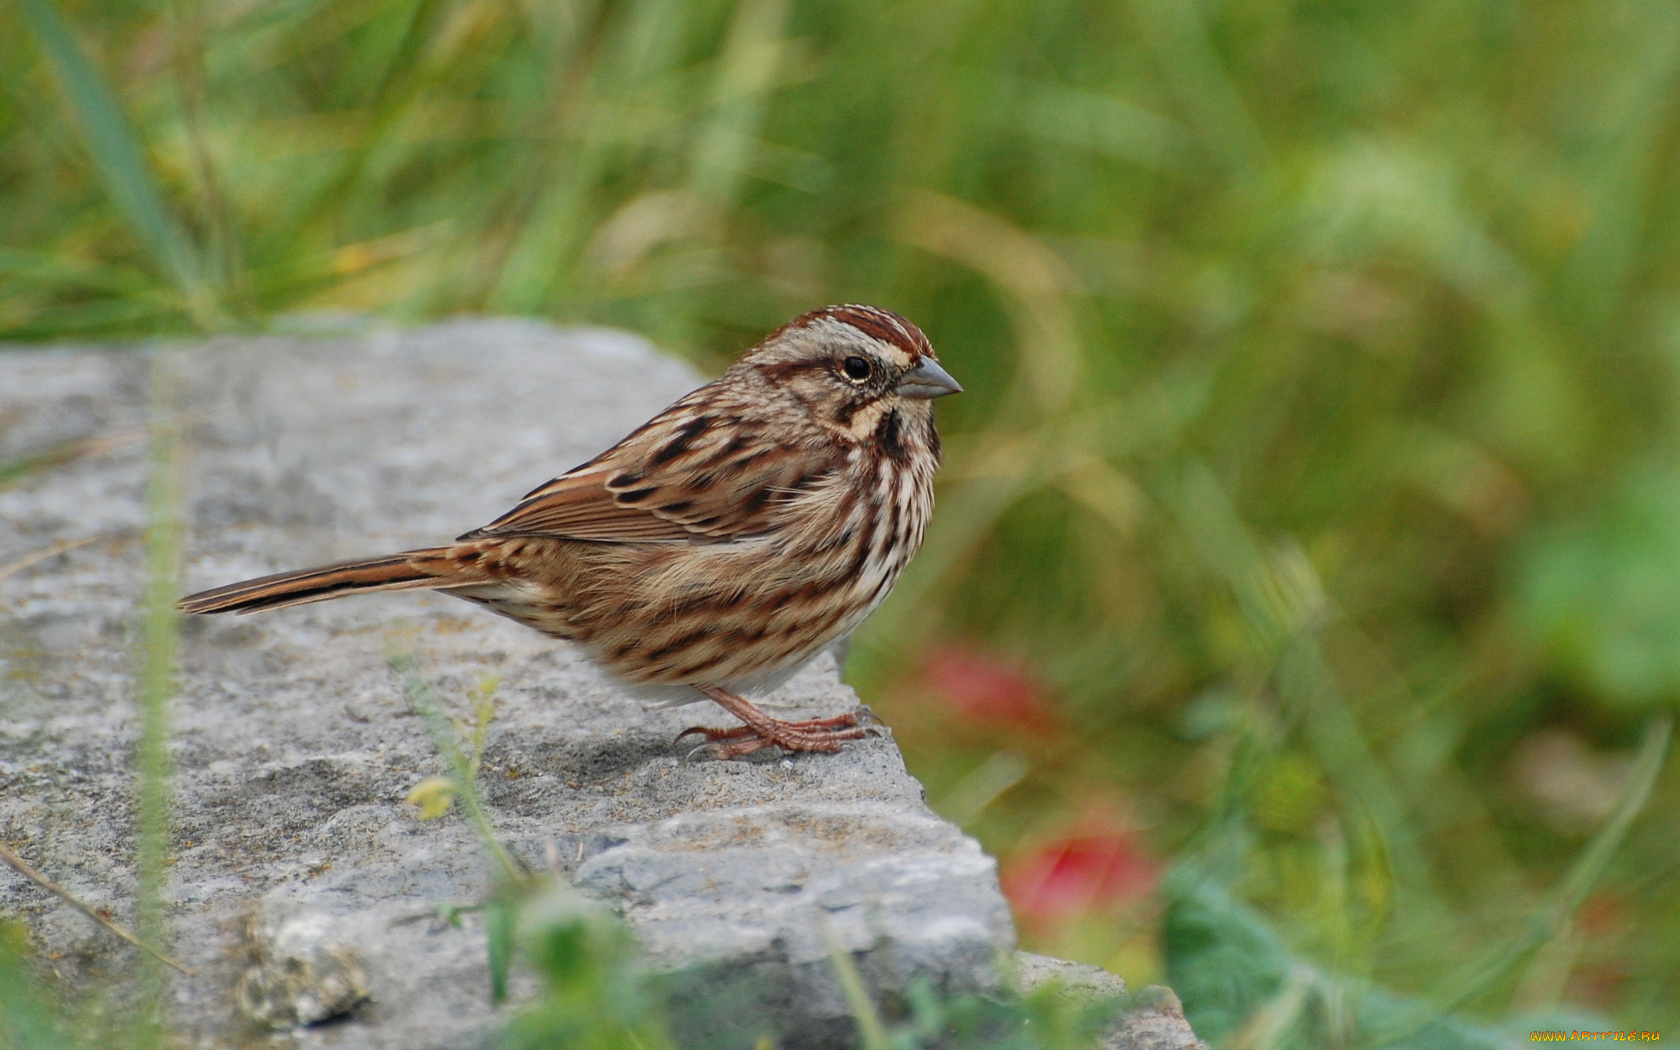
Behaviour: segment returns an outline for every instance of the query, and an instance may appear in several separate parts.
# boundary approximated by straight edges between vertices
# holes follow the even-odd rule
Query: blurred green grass
[[[970,392],[941,406],[949,453],[933,534],[909,577],[858,640],[852,676],[893,725],[930,793],[1018,873],[1076,838],[1139,851],[1141,865],[1217,852],[1233,887],[1320,964],[1430,1001],[1455,1004],[1462,971],[1552,908],[1555,888],[1623,796],[1642,729],[1680,696],[1680,499],[1675,498],[1680,268],[1680,22],[1661,0],[1166,3],[718,0],[299,0],[25,2],[0,8],[0,336],[17,341],[129,339],[286,325],[294,314],[349,311],[416,320],[470,310],[630,326],[714,369],[787,316],[829,301],[878,301],[921,323]],[[1569,1004],[1644,1030],[1680,1024],[1680,794],[1671,761],[1621,848],[1598,862],[1583,907],[1466,1010],[1481,1017]],[[1136,982],[1160,975],[1158,898],[1097,879],[1083,910],[1022,919],[1031,944],[1111,964]],[[964,694],[924,666],[929,654],[971,652],[1020,668],[1026,707],[976,720]]]

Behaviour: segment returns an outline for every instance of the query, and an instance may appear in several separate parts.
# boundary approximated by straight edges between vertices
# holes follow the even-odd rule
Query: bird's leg
[[[840,750],[842,742],[864,738],[877,732],[873,726],[863,725],[856,714],[850,712],[829,718],[794,721],[775,719],[741,696],[717,687],[697,686],[700,692],[743,722],[742,726],[726,729],[691,727],[677,738],[699,733],[715,746],[718,757],[727,759],[775,746],[790,752],[805,751],[835,752]]]

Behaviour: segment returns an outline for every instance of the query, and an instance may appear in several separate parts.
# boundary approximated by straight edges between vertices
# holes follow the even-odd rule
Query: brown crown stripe
[[[848,324],[873,337],[896,346],[913,356],[922,355],[938,358],[925,334],[915,325],[893,311],[867,305],[848,304],[828,307],[807,314],[792,323],[804,326],[819,318],[827,318]]]

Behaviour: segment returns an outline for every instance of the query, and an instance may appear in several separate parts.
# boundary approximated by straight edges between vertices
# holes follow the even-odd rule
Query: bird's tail
[[[454,548],[440,547],[281,573],[206,590],[180,599],[176,606],[187,613],[204,614],[228,612],[246,613],[328,600],[350,594],[380,591],[457,587],[483,582],[481,576],[464,567],[472,559],[459,559]]]

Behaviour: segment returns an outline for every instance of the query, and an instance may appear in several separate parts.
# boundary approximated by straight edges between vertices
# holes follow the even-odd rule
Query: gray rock
[[[240,978],[236,991],[237,1008],[245,1018],[263,1027],[277,1029],[307,1026],[346,1016],[369,997],[367,979],[359,952],[339,921],[323,911],[281,899],[266,901],[248,919],[244,938],[252,961]]]
[[[1015,955],[1016,982],[1023,993],[1031,993],[1052,985],[1059,994],[1082,1001],[1122,999],[1128,994],[1123,979],[1096,966],[1077,963],[1022,951]]]
[[[619,692],[574,649],[442,596],[398,595],[345,600],[250,617],[185,620],[179,694],[172,705],[176,840],[168,897],[175,953],[196,975],[176,980],[176,1022],[186,1040],[206,1047],[254,1037],[232,1007],[249,958],[238,945],[247,916],[309,915],[318,945],[353,946],[366,983],[351,979],[343,957],[289,948],[279,926],[256,924],[270,957],[309,957],[343,992],[259,1013],[266,1023],[317,1020],[368,996],[347,1018],[270,1037],[297,1047],[465,1047],[482,1045],[508,1016],[489,1007],[482,918],[438,921],[438,906],[484,900],[491,869],[460,810],[426,822],[403,799],[418,782],[448,771],[385,659],[388,646],[409,646],[456,716],[470,719],[470,693],[491,689],[495,705],[479,782],[497,835],[529,865],[554,868],[626,915],[655,966],[682,975],[675,1025],[707,1026],[706,1003],[752,1001],[735,1015],[795,1046],[842,1045],[852,1034],[832,959],[846,952],[887,1010],[914,975],[950,992],[994,989],[1015,935],[991,862],[962,832],[931,814],[889,735],[855,743],[840,754],[690,762],[674,739],[687,725],[730,722],[710,706],[649,710]],[[412,331],[378,329],[344,337],[223,339],[176,352],[54,350],[0,353],[0,462],[46,448],[65,460],[0,491],[0,568],[58,542],[92,541],[0,579],[0,835],[88,904],[132,916],[134,642],[143,587],[148,369],[154,361],[176,379],[184,424],[185,591],[302,565],[438,542],[491,519],[533,486],[597,452],[698,382],[693,372],[628,335],[513,321],[460,321]],[[0,870],[0,908],[23,917],[64,977],[97,981],[131,964],[133,952],[50,895]],[[823,656],[774,698],[799,715],[832,715],[858,703]],[[514,1000],[533,991],[531,978],[515,974]]]
[[[1130,1008],[1104,1036],[1101,1050],[1208,1050],[1208,1045],[1195,1036],[1185,1017],[1182,1005],[1174,992],[1162,985],[1145,986],[1134,998]]]
[[[1056,988],[1057,993],[1083,1003],[1098,1001],[1118,1001],[1124,1004],[1122,1012],[1108,1028],[1101,1041],[1101,1050],[1207,1050],[1207,1045],[1196,1038],[1184,1017],[1182,1005],[1171,990],[1162,986],[1149,986],[1130,996],[1122,979],[1100,968],[1025,952],[1018,952],[1015,957],[1016,980],[1022,993],[1032,993],[1048,986]]]

